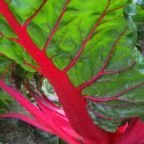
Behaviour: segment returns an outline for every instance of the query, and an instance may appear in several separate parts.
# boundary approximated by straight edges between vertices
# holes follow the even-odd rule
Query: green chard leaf
[[[48,0],[35,16],[31,20],[28,24],[27,30],[32,39],[41,50],[46,43],[48,35],[50,35],[54,28],[56,29],[55,33],[52,38],[50,43],[46,49],[47,55],[60,70],[64,70],[75,87],[81,89],[83,95],[87,100],[87,109],[90,115],[96,124],[107,131],[116,131],[117,127],[127,120],[132,117],[139,117],[144,118],[144,110],[143,112],[144,104],[144,74],[141,70],[139,62],[138,52],[135,48],[137,37],[136,33],[137,29],[134,23],[133,19],[137,11],[140,12],[135,3],[128,3],[127,0],[102,0],[99,2],[96,0],[73,0],[66,4],[64,0]],[[24,68],[25,70],[32,71],[28,66],[24,65],[24,61],[31,63],[33,63],[33,61],[26,52],[22,49],[20,45],[15,42],[11,41],[10,37],[16,37],[3,18],[2,16],[0,19],[0,29],[3,25],[3,35],[0,40],[0,52],[16,62]],[[12,0],[9,3],[10,8],[20,23],[25,25],[25,21],[32,16],[42,3],[37,0],[28,1],[30,0]],[[61,11],[63,15],[61,21],[57,22],[58,17],[61,15]],[[139,5],[143,1],[138,1]],[[64,6],[68,6],[64,11]],[[57,29],[55,23],[59,25]]]

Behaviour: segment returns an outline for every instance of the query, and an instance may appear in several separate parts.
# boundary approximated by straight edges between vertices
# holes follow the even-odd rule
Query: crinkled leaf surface
[[[125,120],[131,117],[135,117],[139,116],[143,118],[144,114],[143,110],[144,104],[144,98],[143,94],[144,90],[143,85],[143,74],[139,70],[139,65],[135,63],[136,59],[134,54],[135,52],[134,46],[136,41],[136,35],[134,34],[135,28],[131,22],[126,20],[124,14],[123,9],[127,4],[127,0],[102,0],[99,2],[96,0],[72,0],[68,5],[63,17],[47,49],[47,56],[51,58],[56,66],[61,70],[65,68],[72,60],[76,56],[80,49],[82,50],[82,46],[87,38],[86,44],[78,58],[74,66],[69,69],[67,73],[69,78],[76,87],[78,87],[98,74],[104,66],[105,71],[114,72],[114,74],[110,73],[102,76],[89,86],[82,91],[83,95],[91,96],[103,99],[115,96],[126,90],[129,91],[120,95],[118,99],[104,102],[92,102],[88,99],[88,110],[96,124],[108,131],[115,131],[118,126]],[[44,45],[54,26],[65,4],[65,0],[48,0],[40,11],[35,16],[29,24],[27,29],[32,39],[41,50]],[[31,59],[17,43],[9,41],[9,37],[15,37],[15,36],[8,26],[3,18],[1,18],[0,25],[4,25],[4,29],[1,29],[5,37],[1,37],[0,42],[0,52],[6,55],[28,70],[30,70],[22,64],[25,60],[32,64]],[[31,0],[33,1],[25,0],[22,1],[18,0],[10,0],[9,5],[14,14],[22,25],[36,10],[41,5],[41,1],[37,0]],[[135,6],[134,9],[132,4],[126,9],[130,15],[135,15]],[[89,37],[89,33],[94,30],[92,36]],[[136,86],[138,88],[132,88]],[[96,25],[94,29],[94,25]]]
[[[17,44],[11,39],[17,39],[16,35],[14,33],[10,28],[4,18],[0,15],[0,31],[1,29],[0,38],[0,53],[1,53],[12,60],[14,60],[16,62],[28,71],[33,72],[35,71],[27,65],[25,64],[26,62],[29,63],[34,63],[32,59],[31,59],[29,55],[26,54],[25,50],[23,50],[21,46]]]
[[[143,7],[144,5],[144,1],[142,0],[143,1],[138,1],[137,4],[136,9],[137,7],[137,11],[136,15],[133,16],[133,19],[136,25],[137,29],[137,34],[138,38],[137,39],[137,43],[136,48],[139,49],[135,51],[135,57],[138,64],[138,68],[141,73],[144,73],[144,11]]]

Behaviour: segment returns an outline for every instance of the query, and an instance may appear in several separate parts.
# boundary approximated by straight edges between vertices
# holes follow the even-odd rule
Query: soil
[[[0,120],[0,144],[65,144],[55,136],[49,134],[41,131],[21,121],[17,120],[7,119],[3,119],[5,120]]]

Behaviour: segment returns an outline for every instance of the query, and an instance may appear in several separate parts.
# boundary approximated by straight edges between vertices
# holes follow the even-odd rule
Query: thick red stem
[[[10,10],[8,6],[4,0],[0,0],[0,11],[2,14],[6,19],[10,26],[17,35],[19,37],[20,41],[21,44],[37,63],[38,64],[40,68],[40,72],[50,81],[54,88],[57,94],[69,120],[72,126],[84,139],[86,144],[94,144],[97,140],[97,142],[101,142],[101,144],[106,144],[110,141],[109,140],[107,133],[102,130],[93,124],[93,123],[86,109],[84,100],[69,80],[66,74],[62,72],[58,69],[55,66],[51,61],[33,42],[27,32],[26,29],[21,26],[16,19]]]
[[[51,117],[51,113],[49,117],[46,116],[35,106],[25,97],[19,92],[12,88],[7,86],[1,79],[0,82],[0,88],[1,88],[11,96],[20,104],[32,115],[34,119],[38,121],[38,122],[42,127],[46,127],[50,133],[56,134],[60,137],[64,139],[68,142],[73,139],[68,133],[63,133],[68,131],[66,130],[68,129],[64,130],[63,127],[63,123],[64,125],[67,124],[63,121],[61,124],[61,125],[57,122],[54,123],[54,121],[55,121],[53,117]]]
[[[123,134],[117,137],[116,135],[115,137],[115,141],[112,142],[112,144],[144,144],[144,137],[143,139],[144,133],[144,125],[143,121],[138,118],[134,118],[132,119],[131,119],[129,123],[127,128],[126,129]]]

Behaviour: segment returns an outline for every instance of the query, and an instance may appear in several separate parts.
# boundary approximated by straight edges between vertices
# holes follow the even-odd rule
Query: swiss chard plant
[[[142,31],[137,31],[140,21],[142,28],[143,14],[143,8],[139,6],[144,4],[143,0],[128,1],[126,0],[101,0],[100,2],[96,0],[41,0],[0,0],[0,77],[1,75],[0,86],[1,90],[0,97],[4,96],[9,100],[7,94],[17,101],[28,113],[24,114],[20,112],[13,112],[0,114],[0,118],[17,118],[30,124],[40,129],[58,136],[66,142],[70,144],[140,144],[144,144],[144,125],[142,121],[144,118],[144,74],[143,53],[142,48],[135,47],[137,40],[137,35],[142,37]]]

